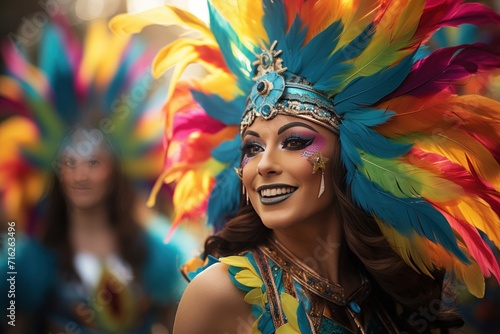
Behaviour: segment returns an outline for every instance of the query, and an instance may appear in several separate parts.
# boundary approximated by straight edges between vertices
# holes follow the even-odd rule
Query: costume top
[[[265,244],[236,256],[223,257],[219,259],[209,256],[207,265],[187,275],[191,279],[212,264],[219,262],[227,264],[230,279],[236,287],[246,293],[244,301],[252,305],[252,313],[256,320],[253,325],[253,333],[269,334],[276,333],[342,334],[355,333],[398,333],[393,307],[387,305],[373,293],[371,281],[360,271],[360,286],[348,296],[339,284],[330,282],[316,273],[277,242],[272,240]]]

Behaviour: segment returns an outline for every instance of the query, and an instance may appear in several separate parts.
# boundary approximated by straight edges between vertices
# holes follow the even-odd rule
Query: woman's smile
[[[298,188],[296,187],[285,184],[272,184],[268,185],[263,185],[257,188],[257,192],[259,193],[260,201],[263,205],[271,205],[278,204],[286,200],[291,197]]]

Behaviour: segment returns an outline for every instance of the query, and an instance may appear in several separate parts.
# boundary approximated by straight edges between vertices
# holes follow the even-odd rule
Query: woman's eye
[[[262,146],[260,144],[256,143],[247,143],[246,145],[245,143],[241,149],[243,155],[248,157],[252,157],[256,155],[264,150]]]
[[[286,149],[293,150],[300,150],[305,148],[313,143],[315,137],[311,138],[294,137],[296,136],[293,137],[289,137],[284,140],[282,144],[282,147]]]
[[[72,159],[67,159],[65,160],[64,161],[64,165],[68,167],[71,167],[72,168],[76,166],[76,161]]]
[[[91,160],[88,162],[90,166],[95,166],[99,164],[99,161],[97,160]]]

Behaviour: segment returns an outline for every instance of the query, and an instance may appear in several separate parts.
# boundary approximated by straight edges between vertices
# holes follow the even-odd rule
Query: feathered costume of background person
[[[99,145],[93,131],[101,130],[113,144],[113,154],[119,154],[125,174],[138,186],[150,186],[162,168],[162,141],[161,108],[164,98],[162,87],[157,87],[149,71],[153,53],[138,39],[124,38],[111,34],[105,22],[95,21],[88,25],[83,41],[64,18],[57,18],[44,27],[38,47],[38,66],[17,46],[8,43],[2,48],[7,74],[0,76],[0,134],[2,145],[0,152],[0,190],[3,202],[2,206],[8,219],[16,222],[16,266],[22,269],[17,276],[16,309],[19,316],[34,314],[36,318],[58,322],[63,327],[72,322],[83,333],[99,331],[110,333],[136,332],[141,333],[150,331],[151,323],[157,320],[157,308],[165,307],[178,301],[186,284],[178,271],[176,261],[186,261],[191,255],[189,250],[196,248],[194,239],[185,233],[169,245],[164,245],[154,230],[168,225],[168,221],[158,215],[144,223],[154,225],[144,231],[147,253],[141,265],[140,280],[125,274],[103,260],[97,265],[90,261],[86,261],[85,273],[76,287],[60,277],[60,255],[34,238],[22,238],[23,232],[35,233],[40,225],[26,224],[26,217],[42,205],[38,205],[48,173],[53,167],[64,138],[70,131],[92,125],[87,138],[82,138],[81,144]],[[96,275],[96,285],[93,289],[83,285],[84,280]],[[1,259],[7,273],[7,255],[2,251]],[[37,322],[33,319],[28,325],[34,326]],[[40,212],[34,212],[35,217],[40,218]],[[103,303],[103,292],[108,299]],[[50,295],[50,307],[46,306]]]
[[[261,49],[269,50],[275,40],[287,73],[299,75],[328,96],[342,119],[339,130],[342,161],[347,171],[346,186],[350,188],[354,203],[374,217],[388,241],[409,266],[428,275],[435,266],[454,272],[475,296],[484,294],[484,276],[493,275],[500,280],[500,268],[490,249],[479,233],[484,232],[498,248],[500,243],[500,103],[480,95],[457,95],[451,86],[456,81],[500,66],[500,55],[481,42],[444,48],[429,53],[422,47],[438,28],[468,23],[478,25],[500,22],[500,15],[478,3],[464,3],[460,0],[326,0],[279,0],[241,1],[213,0],[208,2],[210,21],[209,26],[190,13],[168,6],[133,15],[118,16],[110,23],[115,32],[134,33],[151,24],[181,25],[199,34],[179,38],[159,52],[154,62],[156,76],[175,66],[165,111],[167,115],[165,139],[168,145],[166,164],[151,198],[163,183],[175,183],[174,201],[176,210],[175,223],[196,218],[205,213],[209,223],[218,231],[239,206],[241,185],[233,169],[240,166],[240,137],[237,131],[253,84],[254,62]],[[178,83],[179,76],[188,65],[195,62],[202,65],[209,73],[201,79]]]
[[[138,40],[133,42],[128,38],[114,36],[109,32],[105,22],[94,22],[89,26],[83,43],[79,42],[79,37],[61,17],[44,28],[38,51],[38,68],[25,52],[11,43],[4,44],[2,51],[5,60],[7,73],[0,77],[0,116],[5,117],[0,124],[2,147],[0,154],[0,191],[2,195],[2,205],[9,219],[15,219],[21,228],[32,231],[34,227],[21,225],[29,219],[33,222],[33,209],[41,196],[46,175],[53,163],[62,139],[71,128],[81,122],[97,122],[100,129],[108,134],[119,150],[124,160],[125,171],[130,178],[141,184],[152,181],[161,170],[162,152],[162,128],[157,123],[164,96],[151,94],[153,81],[149,69],[152,56]]]

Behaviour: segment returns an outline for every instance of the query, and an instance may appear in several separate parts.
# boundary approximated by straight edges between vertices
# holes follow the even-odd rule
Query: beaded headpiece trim
[[[323,126],[336,133],[338,133],[341,117],[335,113],[333,103],[328,97],[312,87],[312,84],[302,77],[297,75],[286,73],[287,68],[282,66],[283,61],[279,56],[282,50],[274,51],[277,41],[275,41],[271,46],[269,50],[265,50],[258,56],[258,60],[253,63],[253,65],[258,65],[257,70],[258,74],[254,79],[256,82],[252,88],[241,122],[240,129],[241,135],[254,122],[257,117],[266,120],[272,119],[279,114],[287,115],[304,118]]]

